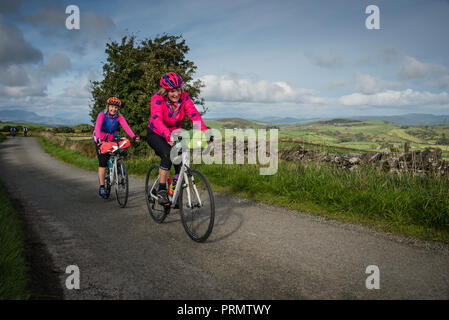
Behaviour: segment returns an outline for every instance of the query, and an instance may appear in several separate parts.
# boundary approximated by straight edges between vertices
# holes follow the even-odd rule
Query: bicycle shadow
[[[241,202],[241,199],[220,193],[214,193],[215,207],[215,216],[214,227],[210,236],[206,242],[213,243],[221,241],[230,237],[238,231],[243,225],[245,220],[242,212],[244,212],[246,207],[253,206],[253,201],[245,200]],[[128,202],[125,208],[134,209],[142,208],[147,213],[147,207],[145,197],[145,192],[144,187],[133,188],[129,192]],[[164,224],[182,223],[179,209],[171,208],[170,212],[165,219],[163,223]]]
[[[250,206],[252,203],[241,203],[232,197],[226,194],[214,193],[215,203],[215,217],[214,228],[209,239],[205,242],[213,243],[221,241],[230,237],[238,231],[243,225],[245,220],[243,215],[240,211],[246,207]]]

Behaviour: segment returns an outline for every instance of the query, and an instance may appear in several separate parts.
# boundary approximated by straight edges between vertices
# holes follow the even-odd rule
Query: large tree
[[[93,124],[99,112],[104,110],[106,100],[112,96],[118,96],[122,102],[121,110],[135,134],[145,135],[150,115],[150,104],[152,95],[160,89],[159,81],[161,76],[168,72],[176,72],[180,74],[184,82],[183,89],[188,93],[202,115],[207,111],[204,105],[204,101],[199,95],[202,84],[199,80],[193,81],[193,75],[196,69],[194,62],[187,60],[185,56],[189,50],[182,36],[163,35],[158,37],[137,42],[135,36],[126,36],[122,38],[120,44],[114,41],[106,44],[107,61],[103,66],[103,72],[104,80],[91,82],[93,99],[90,108],[90,114]],[[183,128],[191,129],[191,121],[183,121]]]

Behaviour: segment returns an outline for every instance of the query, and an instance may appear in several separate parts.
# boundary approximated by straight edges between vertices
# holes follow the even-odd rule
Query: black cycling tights
[[[149,128],[147,130],[147,141],[151,148],[153,148],[158,156],[162,158],[161,159],[160,168],[164,170],[170,170],[172,163],[170,156],[171,147],[164,138],[155,133]],[[181,168],[181,164],[174,164],[175,170],[175,174],[179,174]]]

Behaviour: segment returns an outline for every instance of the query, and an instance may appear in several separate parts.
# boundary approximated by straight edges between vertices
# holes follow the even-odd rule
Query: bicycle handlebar
[[[212,135],[209,141],[206,149],[201,153],[204,155],[208,154],[212,148],[214,148],[215,145],[214,140]],[[180,136],[178,136],[177,140],[172,147],[173,148],[174,148],[182,149],[182,145],[180,148],[179,145],[182,144],[182,137]],[[188,149],[190,149],[189,147]]]

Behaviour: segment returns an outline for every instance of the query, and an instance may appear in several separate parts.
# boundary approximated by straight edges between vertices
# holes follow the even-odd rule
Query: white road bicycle
[[[127,153],[127,149],[122,149],[119,147],[111,153],[110,151],[111,156],[108,162],[107,172],[105,180],[105,184],[106,198],[109,198],[112,186],[115,186],[116,199],[120,207],[125,208],[128,198],[129,188],[128,179],[128,175],[126,167],[123,158]],[[117,141],[118,147],[120,142],[121,141]]]
[[[173,195],[169,195],[170,204],[164,205],[158,203],[157,193],[159,185],[159,165],[153,164],[149,169],[146,177],[145,186],[146,202],[150,216],[158,223],[163,223],[171,209],[179,209],[183,226],[185,230],[191,239],[197,242],[205,242],[210,235],[214,226],[215,210],[214,196],[209,183],[205,176],[200,171],[190,168],[189,152],[182,150],[182,138],[179,137],[177,143],[172,147],[178,149],[178,157],[181,157],[182,164],[177,183]],[[209,152],[213,146],[212,141],[204,152],[205,153]]]

